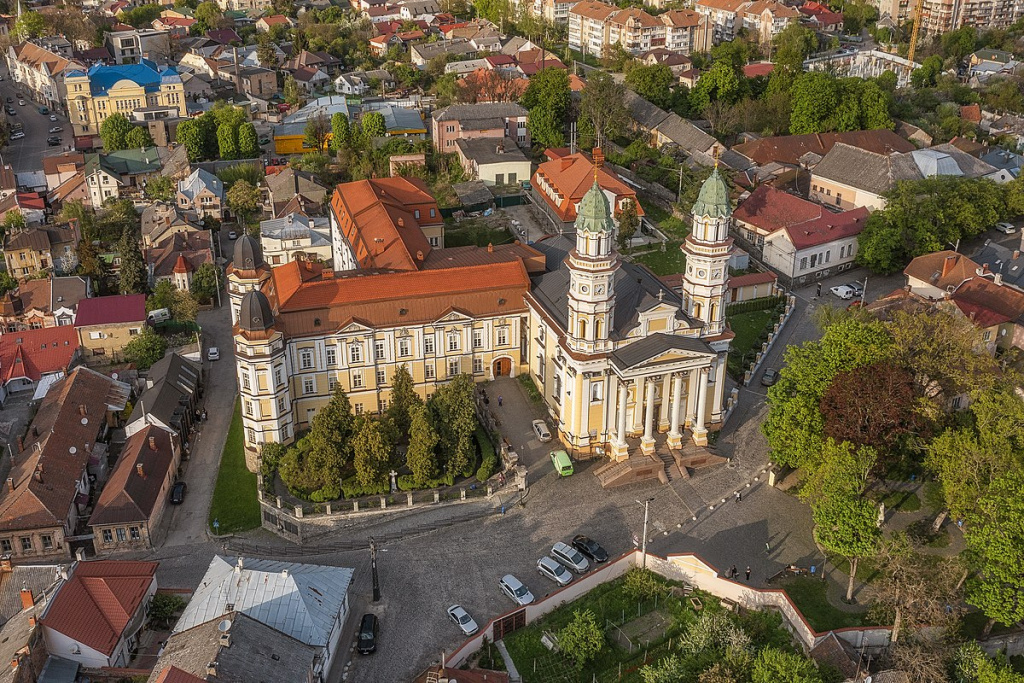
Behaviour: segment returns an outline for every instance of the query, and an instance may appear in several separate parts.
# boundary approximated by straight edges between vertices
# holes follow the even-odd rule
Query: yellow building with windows
[[[108,66],[98,64],[85,71],[77,70],[68,72],[65,79],[68,113],[75,135],[98,135],[103,120],[115,113],[120,113],[132,120],[134,112],[151,119],[188,117],[183,81],[174,67],[159,67],[150,60],[142,59],[140,63]]]

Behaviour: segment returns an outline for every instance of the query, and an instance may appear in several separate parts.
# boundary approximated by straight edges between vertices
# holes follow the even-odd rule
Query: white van
[[[171,319],[171,315],[168,308],[162,308],[160,309],[156,309],[150,312],[147,317],[149,324],[154,324],[164,322]]]

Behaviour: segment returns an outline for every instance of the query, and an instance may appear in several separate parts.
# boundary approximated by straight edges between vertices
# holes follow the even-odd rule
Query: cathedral
[[[264,441],[291,443],[340,385],[345,389],[356,413],[376,413],[387,408],[392,374],[403,365],[411,372],[417,393],[428,399],[438,385],[463,372],[480,382],[528,372],[540,390],[559,439],[575,453],[601,454],[620,461],[637,452],[652,454],[658,439],[677,449],[687,440],[704,446],[709,430],[723,420],[727,354],[733,335],[724,320],[731,243],[729,189],[717,168],[702,187],[693,210],[693,227],[682,248],[687,258],[681,296],[645,268],[622,259],[617,252],[613,198],[595,182],[579,204],[574,234],[551,236],[534,243],[417,251],[408,269],[332,271],[316,263],[297,261],[270,269],[255,238],[239,238],[228,275],[237,371],[249,464]]]

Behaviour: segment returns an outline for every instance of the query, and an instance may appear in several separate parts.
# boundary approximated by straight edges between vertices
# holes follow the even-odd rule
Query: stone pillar
[[[626,426],[628,399],[629,391],[627,383],[620,379],[618,390],[618,402],[616,420],[616,436],[613,446],[613,455],[616,460],[622,460],[628,456],[628,447],[626,441]]]
[[[464,501],[466,498],[466,489],[461,487],[460,492],[460,499]]]
[[[440,499],[440,495],[438,490],[435,489],[433,492],[434,499],[434,503],[439,503]]]
[[[295,516],[295,517],[301,519],[303,516],[303,507],[301,506],[297,506],[294,508]]]
[[[720,354],[718,360],[716,371],[715,388],[713,396],[712,411],[711,420],[715,423],[721,422],[723,418],[725,409],[725,399],[726,371],[727,363],[725,354]]]
[[[684,427],[692,429],[696,413],[697,394],[698,394],[697,386],[699,381],[700,370],[692,370],[688,373],[687,382],[687,397],[685,411]]]
[[[281,496],[276,496],[276,507],[279,509],[283,508],[282,507],[282,500]]]
[[[651,379],[646,380],[646,389],[644,403],[644,434],[641,440],[641,450],[646,454],[653,454],[655,442],[653,437],[654,425],[654,416],[655,382]]]
[[[387,508],[387,500],[385,496],[381,496],[380,499],[380,506],[382,510]]]
[[[407,506],[412,508],[413,504],[413,496],[412,492],[407,492]]]
[[[359,510],[359,501],[355,500],[357,501],[353,501],[353,512],[358,512]]]
[[[638,378],[634,383],[634,397],[633,418],[632,431],[637,432],[643,430],[643,422],[644,412],[643,414],[644,398],[648,380],[645,378]]]
[[[662,377],[661,398],[658,420],[658,432],[664,432],[670,429],[670,403],[671,385],[672,373],[667,373]]]
[[[668,447],[675,449],[679,449],[682,445],[682,432],[680,422],[683,398],[682,393],[683,380],[682,375],[677,373],[673,376],[672,391],[671,416],[668,437]]]
[[[325,508],[325,510],[327,515],[331,515],[332,513],[332,504],[330,503],[326,503]]]
[[[698,394],[696,410],[696,415],[693,430],[693,440],[696,445],[707,445],[707,430],[705,424],[706,407],[707,397],[707,384],[709,368],[703,368],[697,373],[698,389]]]

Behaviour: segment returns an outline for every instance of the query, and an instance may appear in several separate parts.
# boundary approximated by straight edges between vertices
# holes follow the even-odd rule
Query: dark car
[[[600,544],[586,536],[582,535],[576,535],[572,541],[572,546],[585,556],[595,563],[602,563],[608,561],[608,554]]]
[[[47,144],[50,146],[57,146],[61,144],[61,138],[56,136],[51,136],[47,138]]]
[[[358,633],[357,649],[360,654],[367,655],[375,652],[378,633],[378,620],[375,614],[369,613],[363,615]]]
[[[174,484],[171,491],[170,502],[175,505],[182,504],[187,488],[186,482],[180,481]]]
[[[778,378],[778,373],[774,368],[769,368],[765,370],[765,371],[761,379],[761,384],[764,386],[772,386],[777,382]]]

